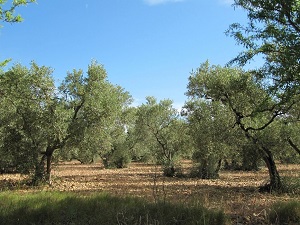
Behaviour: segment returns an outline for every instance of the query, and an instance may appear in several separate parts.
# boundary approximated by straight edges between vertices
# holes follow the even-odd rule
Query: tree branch
[[[292,20],[291,15],[291,11],[287,5],[286,6],[286,1],[284,0],[281,3],[282,9],[284,10],[284,14],[285,14],[288,20],[288,21],[293,28],[299,33],[300,33],[300,27],[296,25],[296,23]]]
[[[300,155],[300,150],[297,146],[295,143],[294,145],[294,143],[291,139],[290,137],[288,140],[288,142],[293,149]]]

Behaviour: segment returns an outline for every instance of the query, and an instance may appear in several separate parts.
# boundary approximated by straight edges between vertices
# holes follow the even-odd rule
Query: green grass
[[[165,225],[170,224],[174,225],[195,224],[204,225],[221,224],[226,224],[226,218],[223,212],[209,210],[201,206],[194,206],[178,205],[166,203],[150,203],[137,198],[123,198],[115,197],[105,194],[100,194],[88,196],[83,196],[69,193],[55,192],[44,192],[24,194],[13,192],[0,193],[0,224],[10,224],[27,225],[42,224],[47,225],[51,224],[64,225],[90,224],[97,225],[95,224],[108,225],[112,224],[133,225]]]
[[[291,201],[289,202],[279,202],[273,205],[270,212],[269,217],[271,223],[276,225],[278,224],[282,225],[289,224],[300,224],[300,202],[298,201]]]

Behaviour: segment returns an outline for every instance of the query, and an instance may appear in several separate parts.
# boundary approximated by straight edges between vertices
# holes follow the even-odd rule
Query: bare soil
[[[278,195],[258,192],[258,187],[268,182],[268,171],[264,168],[257,172],[225,171],[221,171],[219,179],[211,180],[204,180],[192,178],[169,178],[162,176],[161,167],[150,164],[131,163],[128,168],[120,169],[106,169],[99,163],[88,165],[83,165],[76,161],[55,164],[53,167],[52,174],[52,185],[40,187],[39,190],[69,191],[84,194],[90,194],[104,192],[119,196],[133,196],[143,198],[154,202],[161,201],[192,204],[201,204],[208,208],[224,210],[227,215],[231,218],[232,224],[267,224],[267,214],[272,204],[279,201],[300,200],[300,195]],[[9,189],[16,189],[21,192],[28,191],[35,191],[35,189],[20,185],[20,181],[27,177],[16,174],[2,175],[0,177],[0,190]],[[300,176],[300,165],[279,165],[279,171],[282,176]],[[191,165],[190,162],[185,161],[182,166],[187,171]]]

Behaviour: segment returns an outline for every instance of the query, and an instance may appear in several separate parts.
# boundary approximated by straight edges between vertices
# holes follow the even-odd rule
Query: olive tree
[[[237,23],[232,24],[226,33],[235,38],[238,44],[242,45],[245,49],[229,63],[243,66],[247,63],[260,57],[263,59],[263,65],[257,69],[253,69],[251,73],[253,77],[258,82],[264,85],[264,89],[276,100],[268,107],[259,109],[262,111],[269,111],[274,114],[274,118],[278,116],[280,110],[284,112],[288,124],[294,123],[294,126],[299,126],[299,114],[300,94],[300,66],[299,62],[300,56],[300,2],[296,0],[235,0],[234,6],[244,9],[247,13],[249,21],[248,24],[244,25]],[[299,143],[290,138],[288,142],[293,149],[299,154]],[[270,121],[265,122],[266,127],[274,121],[272,117]]]
[[[187,126],[184,120],[180,119],[180,114],[177,109],[173,108],[171,100],[166,99],[159,102],[158,103],[154,97],[147,97],[147,102],[138,107],[136,127],[142,137],[141,141],[147,146],[156,162],[163,166],[165,176],[176,176],[180,172],[178,166],[179,159],[189,151],[189,138],[187,130]]]
[[[105,151],[110,144],[110,134],[108,130],[115,126],[116,122],[120,120],[122,112],[130,102],[131,96],[120,87],[112,84],[108,81],[106,72],[102,65],[92,62],[89,66],[86,76],[82,70],[74,70],[68,73],[64,81],[58,89],[55,87],[51,69],[46,67],[40,67],[33,62],[30,69],[17,65],[12,68],[7,72],[0,76],[0,81],[2,89],[0,102],[3,113],[1,113],[1,138],[0,151],[4,157],[0,160],[6,159],[7,166],[16,167],[22,167],[23,171],[34,172],[34,177],[33,181],[37,182],[44,179],[50,181],[51,169],[51,165],[53,154],[56,150],[60,150],[69,151],[75,148],[83,154],[84,152],[92,155],[101,151]],[[9,154],[4,154],[9,150]]]
[[[187,94],[194,97],[208,99],[212,101],[219,101],[230,110],[234,120],[233,127],[238,127],[244,134],[246,138],[256,146],[261,158],[263,159],[268,169],[270,178],[270,183],[269,187],[272,190],[278,190],[282,186],[280,178],[273,155],[274,153],[271,145],[263,137],[271,128],[270,124],[278,121],[280,117],[286,114],[290,110],[290,105],[277,107],[274,103],[276,100],[269,95],[260,84],[255,81],[250,73],[237,68],[229,68],[217,66],[210,66],[208,62],[202,64],[196,72],[192,73],[189,79],[188,90]],[[274,106],[274,109],[270,111],[265,109],[269,108]]]
[[[0,147],[1,161],[1,166],[3,171],[16,169],[21,172],[28,172],[35,167],[37,168],[39,163],[39,154],[46,148],[48,139],[50,139],[55,132],[53,128],[57,125],[48,123],[48,119],[52,121],[55,115],[52,112],[56,104],[56,100],[53,95],[55,90],[54,83],[51,74],[52,72],[50,68],[38,66],[33,62],[30,69],[17,64],[7,72],[0,75],[0,85],[1,89],[0,106],[0,122],[1,142]]]
[[[114,167],[119,168],[123,168],[127,166],[131,161],[133,157],[133,149],[136,143],[130,134],[129,131],[134,121],[135,107],[126,107],[121,111],[119,116],[111,128],[107,130],[109,133],[109,140],[110,144],[109,147],[99,153],[99,154],[103,161],[104,166],[107,168]]]
[[[189,126],[189,131],[194,148],[193,158],[196,164],[196,168],[192,171],[192,175],[203,179],[218,178],[221,165],[222,159],[227,159],[230,155],[232,150],[237,148],[233,139],[235,131],[232,126],[234,118],[228,109],[222,105],[220,101],[214,101],[196,98],[195,96],[191,100],[187,102],[185,106],[188,124]]]

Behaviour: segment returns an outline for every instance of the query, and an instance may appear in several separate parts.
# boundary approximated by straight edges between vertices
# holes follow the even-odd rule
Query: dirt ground
[[[220,178],[213,180],[204,180],[192,178],[169,178],[163,177],[159,166],[149,164],[133,163],[127,168],[123,169],[104,169],[100,163],[88,165],[83,165],[75,161],[74,162],[62,163],[53,166],[52,175],[53,185],[41,187],[45,190],[68,191],[77,192],[81,194],[86,194],[104,192],[119,196],[131,196],[140,197],[152,202],[161,201],[204,205],[205,207],[224,210],[230,217],[233,224],[265,224],[267,214],[272,203],[279,201],[300,200],[300,195],[278,195],[262,193],[258,192],[258,187],[267,182],[268,176],[267,170],[263,169],[257,172],[244,172],[224,171],[220,173]],[[300,165],[279,165],[279,171],[282,176],[300,176]],[[0,191],[2,186],[14,186],[25,177],[18,175],[0,175]],[[31,191],[32,189],[22,187],[18,187],[19,191]],[[184,162],[183,165],[186,170],[190,166],[190,162]]]

